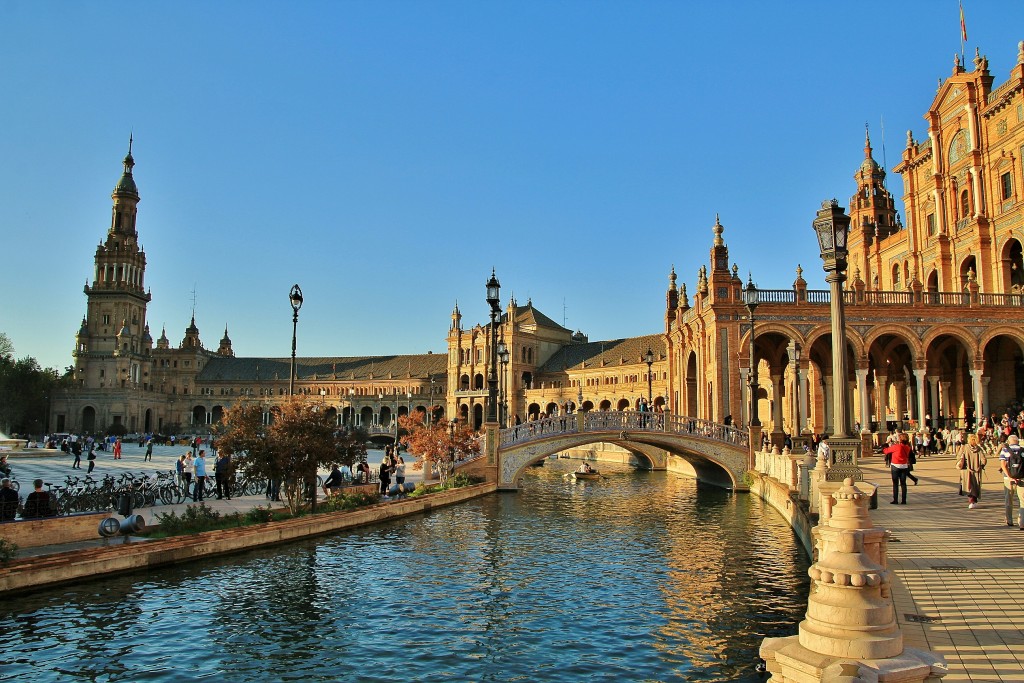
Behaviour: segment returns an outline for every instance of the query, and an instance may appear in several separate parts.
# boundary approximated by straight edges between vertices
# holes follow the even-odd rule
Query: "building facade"
[[[751,378],[756,376],[758,412],[765,429],[777,443],[787,434],[833,431],[831,398],[834,383],[841,382],[852,410],[847,430],[878,431],[895,422],[962,424],[980,414],[1011,409],[1024,395],[1024,261],[1024,42],[1007,80],[996,87],[985,58],[977,54],[971,71],[958,61],[927,109],[927,132],[918,142],[911,131],[896,172],[903,176],[906,223],[902,222],[868,137],[849,202],[849,266],[845,292],[848,376],[833,378],[829,292],[809,290],[797,264],[792,288],[759,291],[751,358],[751,323],[737,264],[730,264],[723,223],[715,218],[707,264],[699,268],[692,297],[671,271],[662,330],[655,334],[595,342],[558,324],[532,306],[511,300],[499,318],[497,337],[508,352],[497,365],[500,423],[509,424],[563,411],[637,409],[645,397],[655,409],[744,426],[750,420]],[[146,316],[151,294],[145,287],[146,256],[139,245],[136,224],[139,196],[130,146],[122,176],[114,188],[111,225],[97,249],[85,314],[75,343],[73,387],[54,401],[50,430],[98,432],[120,423],[130,432],[206,431],[238,400],[257,400],[266,406],[267,421],[288,392],[290,358],[236,358],[226,329],[216,351],[203,346],[194,315],[178,344],[172,346],[165,329],[154,343]],[[485,418],[491,348],[489,322],[465,327],[456,305],[447,336],[447,353],[377,357],[298,358],[295,391],[323,401],[341,424],[359,424],[382,434],[394,429],[395,417],[415,410],[429,411],[432,419],[457,417],[478,428]]]

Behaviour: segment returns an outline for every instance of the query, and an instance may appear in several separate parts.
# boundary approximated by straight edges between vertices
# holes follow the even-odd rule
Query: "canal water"
[[[622,466],[601,464],[604,480],[577,483],[564,476],[577,462],[549,459],[544,467],[529,469],[522,492],[495,495],[414,517],[275,548],[7,598],[0,606],[0,680],[37,681],[399,681],[756,681],[756,653],[763,637],[793,634],[807,604],[807,561],[787,523],[757,497],[698,487],[694,481],[668,473],[637,472]]]

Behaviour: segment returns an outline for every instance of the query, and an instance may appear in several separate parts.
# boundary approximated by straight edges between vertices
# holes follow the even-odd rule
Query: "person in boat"
[[[593,471],[589,463],[585,462],[580,465],[577,471],[579,473],[592,473]]]

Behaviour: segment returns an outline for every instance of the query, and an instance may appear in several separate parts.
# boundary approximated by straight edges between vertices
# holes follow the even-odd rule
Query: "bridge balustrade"
[[[675,415],[666,415],[666,431],[681,434],[690,434],[739,446],[749,447],[749,434],[745,430],[704,419]]]
[[[577,432],[577,419],[575,415],[565,414],[531,421],[500,430],[500,446],[507,446],[522,443],[535,439],[560,434]]]
[[[590,411],[584,414],[582,428],[583,432],[613,432],[634,431],[663,432],[700,437],[747,448],[749,444],[749,435],[745,430],[698,418],[661,413],[628,411]],[[523,443],[536,439],[579,431],[579,414],[570,414],[544,418],[500,430],[500,446],[505,447]]]

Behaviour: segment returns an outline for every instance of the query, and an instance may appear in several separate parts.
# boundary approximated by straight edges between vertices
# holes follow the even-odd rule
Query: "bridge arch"
[[[625,449],[636,457],[638,466],[683,472],[707,483],[734,490],[745,490],[744,474],[746,470],[748,450],[746,433],[731,427],[691,417],[646,413],[608,411],[557,416],[501,430],[498,454],[498,485],[500,489],[517,490],[524,469],[542,459],[565,450],[598,443],[609,443]]]

